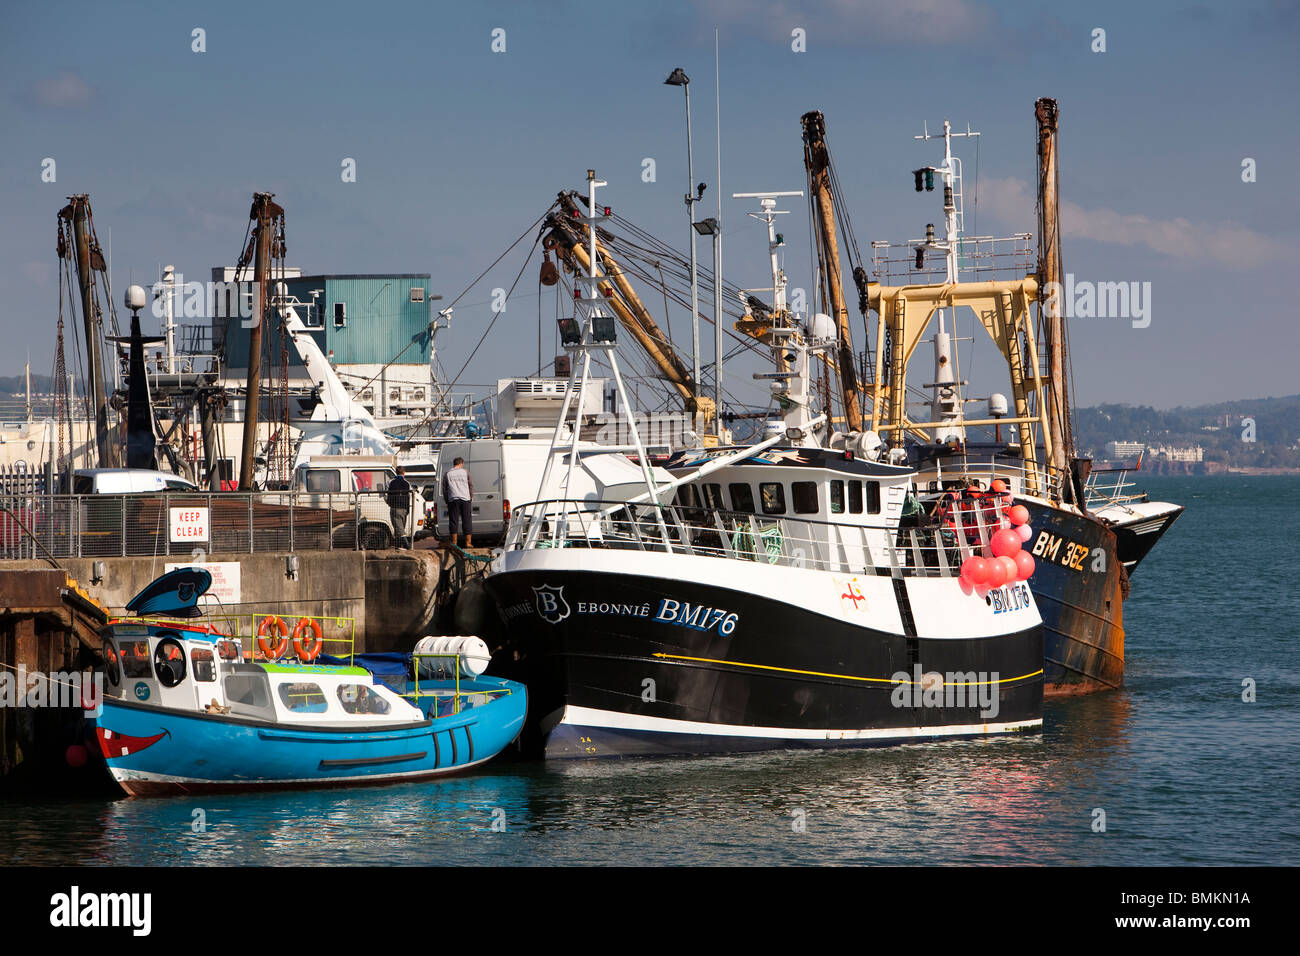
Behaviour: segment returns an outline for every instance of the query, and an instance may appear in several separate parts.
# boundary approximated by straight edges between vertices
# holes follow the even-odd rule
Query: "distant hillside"
[[[1129,441],[1185,447],[1202,446],[1205,462],[1233,468],[1300,468],[1300,395],[1293,395],[1160,410],[1147,406],[1112,404],[1076,409],[1076,444],[1082,453],[1102,459],[1108,441]],[[1251,420],[1254,425],[1252,442],[1249,426]]]
[[[25,375],[0,376],[0,395],[24,395],[26,390]],[[32,387],[33,393],[48,393],[51,389],[52,376],[47,375],[32,374]]]

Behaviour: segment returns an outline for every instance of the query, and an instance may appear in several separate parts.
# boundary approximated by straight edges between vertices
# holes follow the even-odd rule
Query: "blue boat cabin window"
[[[877,481],[870,481],[866,483],[867,487],[867,510],[868,514],[879,514],[881,511],[881,500],[880,483]]]
[[[755,510],[752,487],[746,483],[729,483],[728,490],[732,504],[732,511],[752,514]]]
[[[793,509],[796,514],[815,514],[819,512],[819,498],[816,481],[796,481],[791,484]]]
[[[227,703],[234,713],[274,719],[274,712],[272,708],[267,677],[263,674],[230,674],[225,677],[224,687]]]
[[[103,640],[102,650],[105,663],[104,672],[108,683],[113,686],[117,686],[120,682],[121,677],[120,660],[116,647],[111,640]]]
[[[193,648],[191,652],[192,668],[194,680],[200,682],[214,682],[216,678],[215,663],[213,651],[209,648]]]
[[[845,483],[841,480],[834,480],[830,482],[830,512],[833,514],[840,514],[844,513],[845,507]]]
[[[328,708],[327,701],[319,685],[312,682],[281,683],[278,688],[278,693],[281,701],[288,710],[297,713],[324,713]]]
[[[349,714],[364,714],[387,715],[390,710],[389,703],[366,685],[356,684],[344,684],[339,686],[337,693],[341,705],[344,711]]]
[[[132,641],[120,641],[119,646],[124,677],[128,679],[150,679],[154,676],[150,663],[147,640],[134,640]]]
[[[169,637],[159,641],[155,649],[154,662],[157,678],[163,686],[169,688],[176,687],[184,681],[186,674],[186,667],[184,651],[178,640]]]
[[[784,487],[780,482],[759,483],[763,514],[771,515],[786,514],[786,507]]]
[[[850,480],[848,484],[848,498],[849,510],[851,514],[861,514],[863,511],[863,483],[859,480]]]

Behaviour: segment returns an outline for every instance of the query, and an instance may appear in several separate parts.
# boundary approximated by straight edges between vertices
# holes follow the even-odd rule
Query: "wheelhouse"
[[[361,667],[284,663],[246,663],[241,639],[225,636],[204,624],[121,620],[112,622],[101,632],[106,697],[174,710],[233,716],[275,723],[312,724],[399,724],[426,719],[423,713]]]

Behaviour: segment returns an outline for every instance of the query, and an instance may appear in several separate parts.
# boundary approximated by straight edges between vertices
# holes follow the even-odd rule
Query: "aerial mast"
[[[952,155],[951,139],[955,136],[972,138],[979,136],[978,132],[953,133],[949,121],[945,120],[943,126],[945,156],[942,165],[914,170],[917,191],[921,191],[923,178],[927,187],[932,185],[934,173],[938,173],[942,181],[945,236],[941,241],[934,238],[932,226],[927,225],[926,241],[920,248],[944,252],[945,257],[945,282],[950,285],[959,281],[959,266],[958,253],[964,229],[961,188],[961,161]],[[945,310],[941,308],[937,313],[937,329],[933,341],[935,368],[931,404],[933,419],[944,424],[934,432],[935,441],[963,443],[965,439],[960,388],[965,383],[956,381],[952,342],[955,325],[955,310],[953,310],[951,332],[946,321]],[[913,138],[925,141],[934,138],[924,126],[922,134]]]

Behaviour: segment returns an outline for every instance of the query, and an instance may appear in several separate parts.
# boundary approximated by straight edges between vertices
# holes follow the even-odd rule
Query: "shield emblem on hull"
[[[554,625],[570,615],[570,608],[564,598],[563,591],[563,586],[555,587],[548,585],[533,588],[537,612],[542,619]]]

